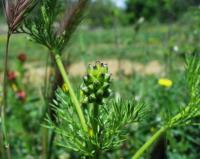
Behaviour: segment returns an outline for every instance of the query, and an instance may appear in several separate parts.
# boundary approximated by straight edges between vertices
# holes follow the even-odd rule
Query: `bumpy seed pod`
[[[109,97],[111,93],[110,86],[111,80],[111,76],[108,71],[108,66],[98,61],[97,61],[94,66],[90,65],[88,66],[87,73],[83,78],[83,82],[81,86],[81,91],[82,101],[81,101],[83,105],[90,103],[102,104],[105,99]]]

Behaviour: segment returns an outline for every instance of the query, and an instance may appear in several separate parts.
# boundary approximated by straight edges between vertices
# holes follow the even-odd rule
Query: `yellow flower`
[[[65,83],[62,85],[62,89],[66,94],[69,90],[68,85]]]
[[[151,132],[155,132],[156,130],[156,128],[155,127],[151,127],[150,130]]]
[[[16,92],[18,91],[17,85],[13,83],[12,85],[11,83],[11,87],[15,93]]]
[[[94,133],[92,129],[90,128],[88,131],[90,137],[94,137]]]
[[[170,88],[173,84],[173,82],[171,80],[163,78],[161,78],[160,80],[159,78],[158,84],[167,88]]]

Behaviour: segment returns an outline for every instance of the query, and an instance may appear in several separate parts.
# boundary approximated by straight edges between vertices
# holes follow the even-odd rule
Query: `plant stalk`
[[[42,131],[42,158],[45,159],[49,159],[47,158],[48,154],[47,152],[48,146],[48,141],[47,143],[48,139],[48,130],[45,128],[43,128]]]
[[[94,104],[93,107],[93,129],[94,133],[97,138],[97,141],[99,137],[98,128],[98,123],[99,109],[99,105],[98,104]],[[99,159],[100,153],[99,149],[96,145],[95,147],[95,159]]]
[[[11,35],[10,31],[8,31],[7,36],[6,46],[6,50],[4,60],[4,73],[3,90],[3,103],[1,107],[1,118],[2,128],[3,138],[4,146],[6,150],[7,156],[8,159],[12,159],[11,158],[10,148],[7,135],[6,124],[6,114],[5,110],[7,107],[7,82],[8,66],[8,56],[9,44]]]
[[[82,111],[81,107],[76,95],[70,82],[68,76],[66,72],[60,56],[61,55],[55,54],[55,60],[59,70],[65,83],[67,84],[69,91],[72,101],[74,104],[80,120],[82,127],[84,131],[88,132],[88,129],[85,118]]]
[[[93,128],[94,134],[97,134],[98,132],[98,119],[99,109],[99,105],[95,104],[93,106]]]
[[[133,159],[138,159],[144,154],[146,150],[148,150],[153,143],[169,128],[166,126],[165,126],[161,128],[146,142],[139,150],[138,150],[132,158]]]
[[[185,112],[185,113],[190,111],[190,107],[188,106],[184,108],[184,110],[179,113],[172,118],[167,125],[168,126],[164,126],[157,131],[142,147],[138,150],[132,158],[133,159],[139,159],[150,146],[160,137],[163,133],[169,129],[174,127],[175,125],[176,127],[176,122],[178,122],[182,117],[183,112]]]

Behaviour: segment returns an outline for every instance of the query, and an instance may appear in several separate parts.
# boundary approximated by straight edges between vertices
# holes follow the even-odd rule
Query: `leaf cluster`
[[[96,152],[96,150],[103,152],[110,150],[116,149],[126,138],[127,133],[126,130],[128,125],[139,122],[143,119],[145,113],[144,105],[140,103],[132,102],[127,102],[122,100],[116,101],[111,99],[99,107],[99,116],[92,116],[91,105],[84,106],[84,112],[86,119],[87,124],[89,128],[89,132],[85,132],[82,128],[79,120],[73,105],[68,94],[59,89],[57,92],[56,99],[53,103],[53,107],[56,113],[56,123],[52,122],[50,118],[47,119],[48,123],[48,127],[55,130],[59,137],[58,140],[58,145],[64,147],[68,150],[77,151],[80,155],[87,156],[93,156]],[[92,128],[93,121],[96,121],[97,126],[97,130],[95,133]]]
[[[26,20],[24,25],[21,29],[21,31],[30,35],[30,36],[34,41],[47,47],[48,49],[58,51],[56,52],[61,52],[64,48],[73,33],[82,19],[83,12],[89,0],[80,0],[69,9],[66,9],[64,16],[64,18],[60,18],[63,10],[59,1],[60,0],[42,0],[40,3],[38,11],[35,13],[36,15]]]
[[[123,100],[115,101],[112,100],[107,103],[103,105],[101,111],[98,121],[99,124],[102,129],[100,135],[99,141],[103,140],[102,145],[103,150],[108,150],[117,148],[126,138],[127,133],[126,131],[129,126],[134,123],[138,123],[144,119],[146,110],[143,108],[145,108],[143,104],[142,103],[138,103],[134,101],[125,101]],[[99,144],[98,141],[97,144]]]
[[[56,34],[54,30],[53,24],[54,24],[56,18],[56,14],[58,11],[58,7],[57,0],[49,0],[45,1],[41,1],[38,9],[34,16],[28,19],[24,22],[24,26],[21,29],[21,31],[27,34],[36,42],[45,46],[49,48],[49,49],[54,46],[56,41],[55,38]]]
[[[198,57],[190,57],[188,58],[187,59],[187,65],[186,70],[187,74],[188,86],[190,90],[190,100],[188,104],[184,109],[180,111],[180,113],[173,117],[168,121],[168,125],[169,127],[182,126],[194,124],[195,119],[199,117],[200,115],[200,63]]]

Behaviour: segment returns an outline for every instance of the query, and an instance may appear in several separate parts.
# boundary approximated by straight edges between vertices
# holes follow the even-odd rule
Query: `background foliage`
[[[194,7],[199,5],[200,3],[199,1],[193,0],[163,0],[159,1],[151,0],[127,0],[127,7],[126,12],[130,13],[132,16],[131,22],[132,20],[132,22],[136,20],[141,17],[145,17],[145,19],[150,20],[158,20],[162,22],[165,21],[174,21],[176,20],[185,12],[191,7]]]
[[[128,7],[124,9],[119,9],[111,2],[107,0],[99,0],[93,2],[89,7],[85,19],[63,53],[63,57],[69,71],[70,77],[78,91],[81,84],[81,77],[85,72],[82,68],[98,59],[108,63],[113,74],[113,83],[112,87],[115,99],[134,99],[137,101],[143,101],[151,111],[142,124],[134,123],[127,127],[128,136],[126,141],[117,148],[108,152],[103,154],[104,158],[130,158],[138,149],[165,121],[168,116],[164,115],[176,112],[188,103],[189,99],[189,91],[187,85],[185,66],[185,56],[194,56],[198,59],[200,56],[200,11],[198,7],[200,1],[190,0],[165,0],[161,1],[149,0],[127,0]],[[45,127],[40,125],[45,123],[44,119],[46,107],[44,97],[44,92],[45,88],[44,79],[46,60],[48,51],[43,47],[28,40],[26,35],[16,35],[12,38],[10,48],[10,70],[16,71],[18,84],[26,93],[27,96],[25,101],[21,101],[13,90],[12,84],[9,88],[9,108],[7,109],[9,134],[11,147],[13,151],[13,156],[17,159],[37,158],[39,155],[42,159],[45,154]],[[200,157],[199,145],[200,141],[199,133],[200,129],[200,125],[191,125],[185,128],[179,127],[171,130],[162,138],[145,154],[144,158],[155,159],[158,153],[170,159],[196,159]],[[59,146],[54,144],[52,158],[66,159],[70,157],[79,159],[78,155]],[[0,62],[2,63],[5,40],[6,40],[4,28],[4,20],[0,21]],[[168,78],[174,83],[169,89],[158,84],[158,80],[163,77]],[[17,57],[19,53],[26,53],[27,60],[22,66]],[[141,16],[145,19],[142,23],[137,23]],[[61,11],[65,8],[64,3],[67,1],[62,1]],[[46,68],[51,72],[51,67]],[[199,117],[195,120],[199,123]],[[1,64],[0,70],[2,73],[2,66]]]

